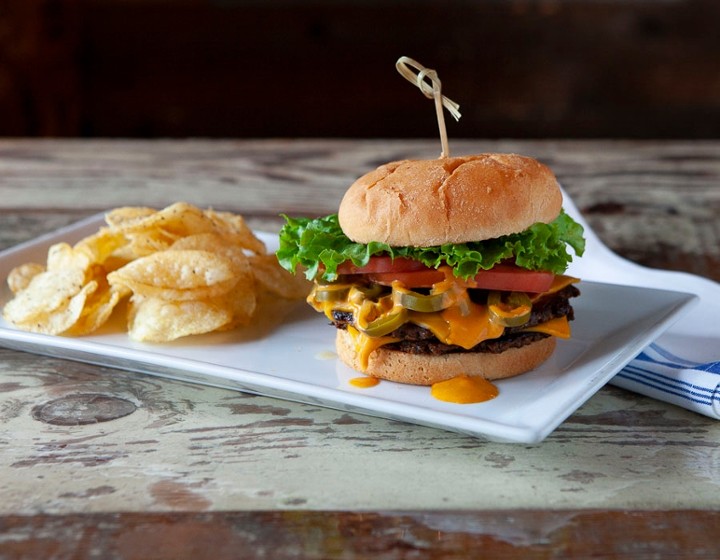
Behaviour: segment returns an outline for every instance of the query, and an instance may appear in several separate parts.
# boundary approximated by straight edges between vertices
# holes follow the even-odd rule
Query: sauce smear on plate
[[[462,375],[451,379],[433,384],[431,389],[431,393],[433,397],[441,401],[462,404],[467,404],[478,403],[490,400],[496,397],[499,393],[497,387],[489,381],[481,377]]]
[[[381,381],[377,378],[369,376],[363,377],[358,377],[350,379],[349,382],[352,386],[360,388],[369,388],[377,385]]]

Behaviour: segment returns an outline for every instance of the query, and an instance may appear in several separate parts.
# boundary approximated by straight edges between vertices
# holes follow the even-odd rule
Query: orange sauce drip
[[[441,401],[459,404],[469,404],[482,402],[490,400],[498,396],[499,392],[496,386],[489,381],[477,376],[472,376],[462,375],[451,379],[433,384],[431,388],[431,395],[435,398]]]
[[[381,381],[377,378],[368,376],[358,377],[350,379],[349,382],[352,386],[360,388],[369,388],[377,385]]]

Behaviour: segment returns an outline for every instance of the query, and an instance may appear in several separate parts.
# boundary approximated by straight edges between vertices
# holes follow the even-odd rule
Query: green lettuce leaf
[[[306,277],[312,280],[319,276],[328,282],[337,279],[337,265],[350,259],[355,266],[365,266],[373,255],[388,255],[394,258],[403,257],[417,260],[429,267],[436,268],[445,264],[451,266],[455,275],[466,279],[474,276],[481,270],[488,270],[501,261],[512,258],[518,266],[532,270],[542,270],[560,274],[566,270],[573,257],[566,248],[571,247],[577,256],[582,256],[585,246],[582,227],[563,211],[554,221],[548,224],[537,223],[522,232],[483,241],[427,247],[392,247],[384,243],[372,242],[368,245],[353,242],[341,231],[336,214],[314,219],[283,216],[286,222],[280,233],[279,248],[276,254],[281,266],[293,273],[300,267],[304,269]]]

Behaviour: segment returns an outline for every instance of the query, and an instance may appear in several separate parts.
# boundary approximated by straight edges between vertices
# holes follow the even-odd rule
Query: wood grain
[[[142,513],[21,517],[11,516],[0,518],[0,532],[6,537],[0,545],[0,553],[6,558],[25,559],[82,560],[101,557],[117,560],[180,560],[212,557],[217,560],[244,559],[295,559],[340,560],[367,559],[386,560],[422,558],[433,559],[465,559],[471,557],[502,559],[546,560],[552,558],[582,558],[640,560],[684,559],[715,560],[720,549],[715,537],[720,521],[720,512],[674,511],[580,511],[576,510],[540,511],[529,510],[508,512],[501,510],[477,512],[448,511],[405,512],[252,512],[150,514]]]

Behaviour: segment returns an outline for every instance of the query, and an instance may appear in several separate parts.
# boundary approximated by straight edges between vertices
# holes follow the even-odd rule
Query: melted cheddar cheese
[[[471,302],[466,290],[462,289],[457,301],[442,311],[430,312],[408,311],[406,321],[430,330],[441,343],[452,345],[457,345],[469,350],[485,340],[499,338],[504,334],[505,327],[492,321],[487,306]],[[353,313],[355,325],[366,322],[361,315],[362,301],[355,297],[344,297],[326,301],[318,301],[314,296],[315,290],[308,297],[308,302],[318,311],[324,313],[331,321],[333,310]],[[347,326],[348,331],[353,338],[363,371],[367,368],[369,357],[376,349],[399,340],[390,336],[368,336],[353,326]],[[523,330],[529,332],[539,332],[562,338],[570,338],[570,326],[566,317],[561,317]],[[579,280],[570,276],[558,275],[549,290],[532,298],[533,302],[558,291]]]
[[[468,304],[464,309],[456,304],[440,312],[428,313],[411,312],[410,317],[410,322],[429,330],[443,343],[456,345],[469,349],[485,340],[502,336],[504,330],[503,326],[491,322],[487,306],[467,302]]]
[[[372,352],[381,346],[395,342],[397,342],[399,339],[391,337],[372,337],[368,336],[351,326],[347,326],[347,331],[352,337],[356,347],[356,350],[360,359],[362,371],[367,369],[369,357]]]

